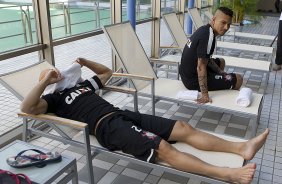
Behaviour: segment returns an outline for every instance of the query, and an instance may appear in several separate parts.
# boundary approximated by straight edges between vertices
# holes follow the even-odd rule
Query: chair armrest
[[[180,63],[178,62],[172,61],[164,60],[160,58],[150,58],[150,61],[154,63],[162,64],[169,65],[177,65]]]
[[[177,49],[181,50],[182,49],[178,46],[161,46],[158,48],[163,49]]]
[[[106,90],[118,92],[130,94],[135,94],[136,92],[136,90],[131,88],[122,87],[116,86],[109,85],[105,86],[101,89]]]
[[[55,115],[47,114],[41,114],[37,115],[29,114],[21,112],[19,112],[18,115],[18,117],[24,118],[28,118],[30,119],[42,121],[49,122],[66,126],[70,126],[77,129],[83,129],[88,126],[87,124],[82,122],[76,121],[69,119],[59,117]]]
[[[143,76],[139,75],[130,74],[122,73],[114,73],[113,72],[112,77],[118,77],[127,78],[134,79],[143,80],[150,81],[154,80],[154,77]]]

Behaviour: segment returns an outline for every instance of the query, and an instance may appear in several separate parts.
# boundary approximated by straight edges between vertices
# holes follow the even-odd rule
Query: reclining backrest
[[[175,41],[179,47],[183,50],[185,45],[187,42],[187,38],[186,34],[183,29],[178,19],[176,14],[174,13],[167,13],[162,15],[164,21],[167,26],[167,27]]]
[[[206,18],[207,17],[210,21],[213,17],[213,14],[209,11],[205,11]]]
[[[111,46],[114,51],[116,55],[121,61],[124,68],[127,73],[138,75],[152,77],[156,79],[157,77],[144,50],[137,36],[129,22],[125,22],[123,23],[105,26],[103,28],[105,34],[110,42]],[[141,90],[149,84],[145,81],[136,80],[132,80],[133,84],[137,91]]]
[[[188,9],[188,12],[192,20],[193,24],[193,26],[197,29],[205,24],[203,22],[202,20],[198,10],[196,9],[198,8],[191,8],[193,9]]]
[[[0,80],[3,85],[16,96],[19,100],[23,100],[23,99],[28,93],[38,82],[39,76],[41,71],[45,69],[51,68],[55,68],[52,65],[45,61],[44,61],[19,70],[14,71],[0,76]]]

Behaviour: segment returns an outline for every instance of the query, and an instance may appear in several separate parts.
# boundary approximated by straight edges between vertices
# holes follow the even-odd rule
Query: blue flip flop
[[[55,151],[56,152],[49,152],[45,153],[39,150],[35,149],[27,149],[29,150],[24,150],[17,154],[17,156],[7,158],[6,162],[11,166],[17,168],[23,168],[33,166],[40,167],[38,168],[44,167],[49,163],[53,163],[60,162],[62,159],[61,154]],[[28,153],[28,154],[25,153],[29,152]],[[36,153],[31,153],[34,152]]]

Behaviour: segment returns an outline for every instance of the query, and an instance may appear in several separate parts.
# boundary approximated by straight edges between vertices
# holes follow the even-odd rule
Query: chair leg
[[[179,80],[179,63],[177,63],[177,80]]]
[[[137,92],[135,92],[134,95],[133,99],[134,97],[134,111],[137,112],[138,110],[138,99]]]
[[[27,131],[28,125],[27,118],[23,118],[23,127],[22,140],[25,142],[27,142],[27,138],[28,134],[27,136],[28,131],[28,129]]]
[[[77,169],[77,165],[75,164],[72,169],[73,171],[71,172],[74,172],[74,176],[72,180],[72,184],[78,184],[78,178]]]
[[[155,80],[151,81],[151,94],[152,108],[152,115],[155,115],[155,81],[153,81]]]
[[[84,137],[85,146],[86,156],[86,163],[88,170],[88,174],[89,182],[90,184],[94,184],[94,173],[93,169],[92,160],[90,144],[89,134],[88,127],[84,129],[83,132],[85,136]]]

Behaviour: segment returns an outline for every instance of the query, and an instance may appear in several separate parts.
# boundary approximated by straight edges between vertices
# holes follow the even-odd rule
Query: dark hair
[[[233,11],[230,9],[226,7],[220,7],[216,10],[218,10],[222,12],[226,15],[230,16],[232,19],[233,15]]]

